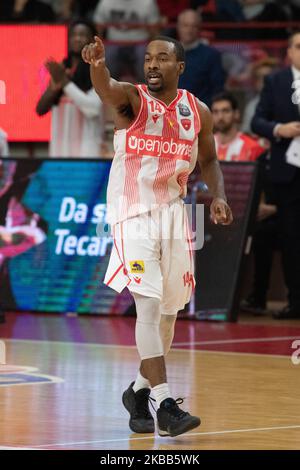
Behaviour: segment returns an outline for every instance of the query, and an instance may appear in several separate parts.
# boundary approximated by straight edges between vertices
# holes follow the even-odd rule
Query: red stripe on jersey
[[[121,264],[114,273],[111,277],[106,284],[108,287],[109,285],[119,272],[123,266],[123,264]]]
[[[138,182],[138,176],[141,168],[142,158],[138,155],[126,154],[125,159],[125,177],[123,195],[124,195],[123,202],[122,211],[125,216],[126,213],[127,217],[126,218],[134,215],[134,207],[140,203],[139,190],[137,180]]]
[[[122,254],[122,258],[125,270],[126,270],[125,258],[124,251],[124,246],[123,229],[123,222],[120,223],[121,239]]]
[[[196,139],[201,129],[201,122],[197,104],[195,98],[191,93],[187,92],[187,97],[191,107],[194,114],[194,126]]]
[[[193,293],[195,289],[195,284],[194,277],[192,274],[192,280],[191,278],[192,286],[192,293]]]
[[[117,245],[115,233],[115,227],[113,227],[113,242],[117,252],[119,258],[121,262],[122,263],[123,263],[122,256],[121,258],[120,253]]]
[[[141,103],[138,115],[131,125],[127,130],[127,134],[129,132],[133,132],[137,129],[140,133],[141,131],[141,126],[143,134],[145,132],[145,128],[148,116],[148,110],[147,101],[140,89],[139,86],[135,85],[138,91],[140,97]]]
[[[139,173],[141,168],[142,161],[141,156],[127,153],[125,157],[125,176],[123,192],[124,199],[123,202],[122,213],[127,216],[134,215],[129,212],[131,207],[140,204],[139,190],[137,182]],[[138,88],[137,88],[139,92],[141,101],[141,106],[137,118],[129,129],[127,129],[126,134],[130,130],[131,132],[137,129],[140,133],[144,133],[148,115],[147,101]]]
[[[177,182],[181,188],[181,194],[183,194],[185,190],[189,176],[189,171],[185,171],[179,174],[177,178]]]
[[[168,182],[169,178],[173,176],[175,172],[176,166],[176,159],[172,158],[159,157],[158,166],[153,186],[155,196],[157,204],[167,203],[170,199],[168,189]],[[179,124],[177,120],[176,107],[170,109],[168,107],[163,117],[163,124],[162,137],[166,139],[174,138],[175,140],[179,140]]]
[[[123,268],[123,272],[128,278],[129,279],[127,285],[125,286],[128,286],[131,282],[131,280],[128,275],[125,263],[124,249],[123,234],[123,230],[122,223],[118,226],[120,226],[120,233],[122,252],[122,257],[120,254],[116,241],[115,231],[115,227],[113,227],[113,239],[114,245],[117,251],[117,253],[121,263],[121,265],[110,279],[107,284],[107,285],[110,283],[120,270],[120,268],[124,267]]]
[[[129,280],[130,282],[131,280],[129,276],[128,277],[128,272],[126,268],[125,256],[124,243],[123,225],[123,222],[121,222],[120,225],[121,243],[122,252],[123,270],[124,274],[126,275]]]
[[[190,261],[192,260],[192,247],[190,231],[189,223],[188,218],[186,212],[185,214],[185,222],[186,240],[187,240],[189,249]]]
[[[192,293],[195,289],[195,281],[193,273],[192,275],[193,269],[193,251],[191,239],[189,222],[187,214],[185,212],[185,220],[186,234],[186,238],[188,242],[189,251],[190,263],[190,273],[192,276],[191,280],[192,284]]]

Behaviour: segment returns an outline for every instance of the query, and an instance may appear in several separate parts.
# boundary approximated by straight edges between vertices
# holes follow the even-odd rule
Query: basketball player
[[[141,361],[140,369],[136,379],[123,394],[123,403],[130,414],[129,424],[132,431],[140,433],[154,432],[154,420],[149,409],[149,397],[151,388],[158,407],[157,416],[159,435],[176,436],[186,432],[200,425],[200,419],[182,410],[177,406],[184,400],[172,398],[167,381],[165,359],[172,343],[177,312],[189,301],[194,284],[192,252],[187,248],[189,243],[187,220],[182,199],[186,193],[186,182],[198,159],[201,166],[203,180],[207,183],[214,198],[211,207],[211,217],[214,223],[229,224],[232,220],[232,214],[225,197],[223,179],[217,159],[212,131],[212,118],[206,106],[185,90],[177,90],[178,80],[184,69],[184,50],[179,42],[167,37],[160,36],[149,43],[146,51],[144,69],[146,85],[136,85],[114,81],[105,65],[105,49],[100,39],[95,36],[95,42],[86,46],[82,52],[83,59],[90,64],[92,82],[102,101],[113,107],[116,128],[114,140],[115,153],[110,174],[107,197],[108,219],[112,227],[114,245],[104,282],[119,292],[127,286],[134,297],[137,313],[136,332],[136,342]]]

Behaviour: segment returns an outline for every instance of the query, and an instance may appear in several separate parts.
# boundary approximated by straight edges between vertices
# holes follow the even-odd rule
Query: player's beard
[[[161,92],[164,88],[164,81],[162,76],[160,76],[160,82],[158,84],[154,84],[150,83],[148,78],[146,75],[146,81],[148,89],[153,92]]]
[[[158,86],[153,85],[148,83],[148,88],[149,90],[154,92],[158,92],[162,91],[164,87],[163,88],[163,84],[162,84]]]

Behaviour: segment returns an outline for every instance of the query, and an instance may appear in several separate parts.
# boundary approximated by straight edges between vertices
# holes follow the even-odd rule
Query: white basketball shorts
[[[136,216],[114,225],[112,229],[114,242],[109,263],[104,281],[105,284],[120,293],[127,286],[130,291],[146,296],[161,299],[161,313],[174,315],[188,303],[195,285],[193,256],[189,231],[188,219],[183,201],[179,198],[157,210]]]

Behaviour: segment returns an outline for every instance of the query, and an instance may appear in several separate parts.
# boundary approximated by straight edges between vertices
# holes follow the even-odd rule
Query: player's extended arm
[[[228,224],[232,223],[232,214],[226,200],[223,176],[217,157],[213,133],[213,125],[211,113],[207,107],[202,103],[198,107],[200,114],[202,126],[198,139],[198,161],[200,165],[202,178],[207,185],[213,198],[213,201],[211,205],[211,218],[215,223]]]
[[[117,107],[130,104],[129,91],[135,89],[134,85],[127,83],[119,82],[112,78],[108,69],[105,63],[105,50],[103,42],[98,36],[94,36],[95,42],[85,46],[82,51],[82,57],[85,62],[90,64],[90,69],[91,79],[94,87],[103,102],[112,106]]]

